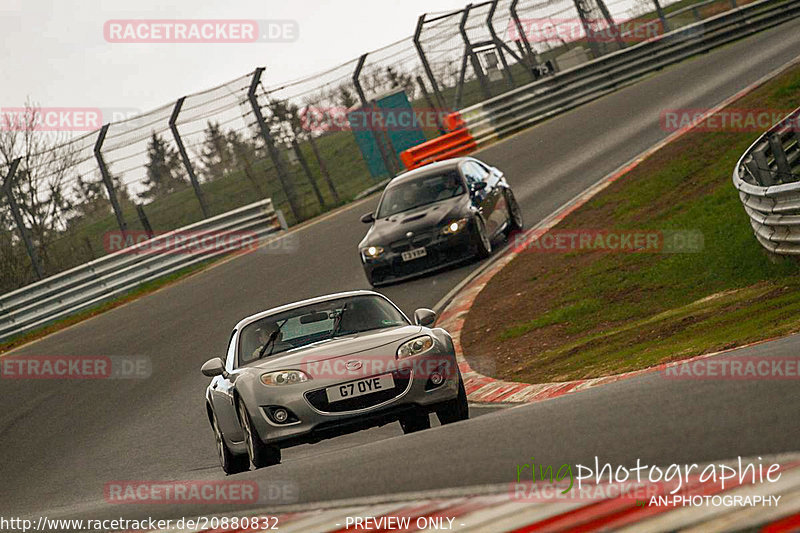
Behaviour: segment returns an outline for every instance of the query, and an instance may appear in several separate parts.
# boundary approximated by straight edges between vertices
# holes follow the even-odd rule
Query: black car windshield
[[[239,364],[243,365],[306,345],[339,336],[381,329],[409,325],[408,320],[390,303],[379,296],[359,295],[316,303],[265,317],[249,324],[242,329],[239,340]]]
[[[418,207],[454,197],[462,194],[466,191],[462,179],[457,169],[453,169],[437,174],[424,175],[417,178],[405,179],[386,189],[382,197],[377,213],[377,218],[385,218]]]

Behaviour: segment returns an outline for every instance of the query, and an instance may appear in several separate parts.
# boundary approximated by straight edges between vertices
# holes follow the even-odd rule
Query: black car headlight
[[[461,218],[463,219],[455,220],[450,222],[440,230],[443,235],[452,235],[460,232],[463,228],[467,226],[468,222],[468,218]]]
[[[361,250],[362,253],[365,258],[375,259],[384,253],[384,249],[379,246],[370,246]]]
[[[308,375],[301,371],[297,370],[282,370],[263,374],[260,379],[264,385],[273,386],[290,385],[305,382],[311,379]]]
[[[427,335],[423,335],[415,338],[404,343],[399,347],[396,354],[398,359],[418,355],[428,351],[433,347],[433,340],[431,336]]]

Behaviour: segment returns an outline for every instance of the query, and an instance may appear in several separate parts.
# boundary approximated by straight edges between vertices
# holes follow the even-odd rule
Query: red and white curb
[[[352,503],[318,510],[281,513],[260,512],[251,516],[269,517],[268,523],[280,532],[335,532],[358,531],[384,532],[393,531],[447,531],[476,533],[614,530],[636,532],[684,531],[718,532],[745,529],[774,533],[800,530],[800,455],[782,457],[780,478],[772,483],[740,483],[735,478],[723,488],[720,482],[686,483],[686,491],[680,493],[686,498],[702,498],[693,504],[686,500],[682,503],[660,503],[649,498],[639,501],[632,497],[600,497],[570,501],[528,501],[514,498],[510,485],[495,485],[473,490],[473,494],[464,493],[451,496],[422,496],[405,500],[362,504]],[[720,503],[737,498],[781,496],[776,505],[731,505]],[[159,530],[159,533],[241,533],[260,529],[183,529]],[[657,494],[667,496],[667,492],[663,490]],[[717,503],[711,503],[718,496]]]
[[[466,317],[477,296],[491,279],[520,253],[600,192],[632,170],[657,151],[690,131],[706,119],[798,63],[798,58],[773,71],[707,111],[700,119],[671,134],[624,165],[601,179],[585,191],[577,196],[532,228],[516,236],[514,241],[473,278],[468,278],[465,283],[456,287],[436,308],[447,302],[436,325],[446,329],[452,336],[469,400],[476,403],[528,403],[547,399],[644,374],[663,370],[669,366],[688,363],[730,351],[717,352],[636,371],[604,377],[564,382],[530,384],[498,380],[481,374],[472,369],[463,354],[460,337]],[[735,348],[743,348],[752,344]]]

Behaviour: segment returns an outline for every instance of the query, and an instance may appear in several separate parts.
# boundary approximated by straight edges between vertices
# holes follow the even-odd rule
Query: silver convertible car
[[[417,309],[413,324],[400,309],[383,295],[370,291],[353,291],[315,298],[268,310],[243,319],[233,329],[225,358],[212,358],[202,366],[202,373],[213,378],[206,392],[206,409],[215,437],[222,469],[229,474],[248,470],[251,462],[257,468],[279,463],[283,448],[399,421],[404,433],[430,428],[429,413],[435,413],[442,425],[466,419],[469,415],[466,393],[456,360],[452,339],[444,329],[432,327],[437,315],[429,309]]]

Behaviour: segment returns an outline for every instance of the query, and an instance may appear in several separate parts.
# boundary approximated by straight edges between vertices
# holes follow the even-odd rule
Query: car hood
[[[358,334],[344,336],[302,347],[265,359],[258,364],[251,367],[263,370],[272,370],[296,368],[300,368],[309,363],[376,350],[380,348],[387,347],[372,355],[388,355],[394,357],[397,344],[420,333],[423,327],[414,325],[409,325],[385,330],[363,332]]]
[[[387,218],[377,219],[361,242],[360,247],[371,245],[386,245],[394,241],[406,238],[406,233],[411,232],[417,234],[445,224],[449,220],[464,217],[470,204],[469,196],[465,194],[456,197],[440,201],[397,214]]]

